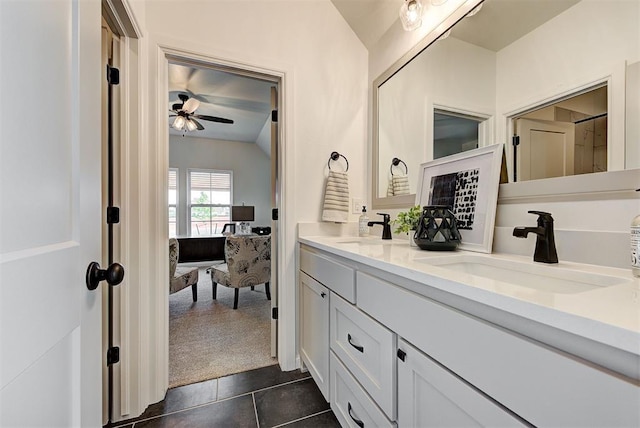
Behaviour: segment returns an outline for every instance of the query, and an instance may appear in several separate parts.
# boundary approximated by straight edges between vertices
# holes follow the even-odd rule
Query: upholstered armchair
[[[197,284],[199,277],[198,267],[186,267],[178,266],[179,252],[179,245],[178,240],[174,238],[170,238],[169,241],[170,283],[170,295],[190,286],[192,287],[192,293],[193,301],[197,302]]]
[[[234,309],[238,308],[239,289],[243,287],[252,287],[264,283],[267,300],[271,299],[269,286],[271,273],[271,237],[254,235],[231,235],[226,238],[225,245],[225,255],[226,263],[211,267],[211,273],[213,292],[213,299],[216,299],[217,283],[234,289]]]

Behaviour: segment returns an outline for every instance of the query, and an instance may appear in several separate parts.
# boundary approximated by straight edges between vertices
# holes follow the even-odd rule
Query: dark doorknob
[[[100,281],[105,280],[110,285],[114,286],[121,283],[125,275],[124,267],[118,263],[113,263],[106,269],[100,269],[99,263],[95,262],[91,262],[88,267],[86,274],[86,283],[89,290],[95,290],[98,286]]]

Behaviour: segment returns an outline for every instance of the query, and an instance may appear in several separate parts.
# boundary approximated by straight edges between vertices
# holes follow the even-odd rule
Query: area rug
[[[191,286],[169,296],[169,387],[181,386],[266,366],[277,363],[277,359],[270,357],[271,324],[270,315],[270,303],[267,299],[263,285],[256,286],[254,292],[248,287],[240,289],[238,309],[233,311],[234,289],[218,285],[217,290],[217,300],[212,300],[211,276],[202,267],[199,272],[198,293],[198,301],[193,303]]]

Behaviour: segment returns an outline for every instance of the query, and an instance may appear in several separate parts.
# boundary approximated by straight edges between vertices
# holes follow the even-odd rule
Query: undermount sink
[[[597,274],[572,268],[564,267],[560,264],[545,264],[468,255],[450,256],[420,259],[415,261],[446,269],[504,283],[525,287],[536,290],[560,294],[574,294],[629,282],[626,278]]]
[[[391,244],[393,240],[383,240],[378,237],[352,237],[350,238],[344,238],[346,239],[336,241],[336,243],[343,244],[348,244],[369,245],[376,245]]]

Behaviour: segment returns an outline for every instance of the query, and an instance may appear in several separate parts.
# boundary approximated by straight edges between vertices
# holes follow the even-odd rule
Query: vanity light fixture
[[[422,25],[422,16],[423,8],[422,4],[420,0],[405,0],[400,9],[399,14],[401,21],[403,27],[405,31],[412,31],[418,28]]]

